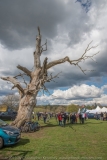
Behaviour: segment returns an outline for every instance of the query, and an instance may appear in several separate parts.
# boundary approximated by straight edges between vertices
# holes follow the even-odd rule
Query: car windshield
[[[9,124],[0,119],[0,126],[5,126]]]

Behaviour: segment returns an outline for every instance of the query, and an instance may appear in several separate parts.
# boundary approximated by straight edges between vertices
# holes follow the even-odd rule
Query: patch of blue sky
[[[61,91],[67,90],[71,87],[59,87],[58,89],[63,90]]]
[[[96,78],[91,78],[91,80],[86,82],[86,84],[90,86],[93,85],[99,88],[104,87],[102,86],[107,85],[107,77],[103,77],[101,78],[102,77],[95,79]],[[105,88],[104,93],[107,94],[107,89],[106,90]]]
[[[76,2],[79,2],[83,8],[84,8],[86,12],[88,12],[92,3],[92,1],[90,0],[76,0]]]

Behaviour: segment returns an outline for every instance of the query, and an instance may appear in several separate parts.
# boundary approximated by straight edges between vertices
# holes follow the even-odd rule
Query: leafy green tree
[[[79,106],[74,104],[72,104],[68,106],[67,107],[66,111],[71,113],[72,112],[78,112]]]

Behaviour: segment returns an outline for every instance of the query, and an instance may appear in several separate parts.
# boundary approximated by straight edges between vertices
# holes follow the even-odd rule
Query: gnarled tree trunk
[[[35,105],[35,99],[36,95],[30,94],[25,95],[22,99],[21,97],[20,101],[19,108],[17,117],[16,118],[11,124],[12,125],[16,125],[14,126],[19,127],[23,125],[25,121],[30,121],[31,120],[31,116]]]
[[[36,71],[32,72],[31,73],[31,84],[30,82],[25,90],[24,88],[24,93],[23,95],[20,91],[20,101],[19,105],[18,114],[16,118],[11,124],[12,125],[19,127],[25,123],[25,121],[30,121],[31,119],[33,110],[36,103],[36,98],[38,91],[40,88],[40,83],[39,78],[41,69],[36,69]]]

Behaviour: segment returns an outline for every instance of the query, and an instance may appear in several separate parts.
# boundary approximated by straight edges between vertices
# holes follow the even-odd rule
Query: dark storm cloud
[[[89,61],[91,62],[87,64],[91,67],[93,67],[94,71],[89,73],[90,78],[91,77],[95,77],[93,76],[98,77],[107,76],[107,66],[106,68],[107,60],[107,56],[105,55],[107,55],[106,51],[107,52],[105,47],[104,51],[102,51],[97,55],[96,56],[96,63],[93,63],[93,61]]]
[[[76,72],[73,72],[69,70],[69,74],[68,72],[67,74],[65,69],[62,73],[62,74],[59,75],[59,78],[55,78],[53,83],[53,81],[49,82],[51,83],[46,83],[46,87],[50,89],[53,89],[61,87],[70,87],[77,84],[79,85],[83,83],[83,81],[89,80],[89,78],[90,78],[88,74],[84,75],[82,72],[77,69],[77,70],[74,71]],[[54,72],[53,76],[55,74]],[[58,72],[58,69],[57,70]]]
[[[34,45],[37,32],[37,26],[40,26],[42,33],[42,35],[46,37],[47,38],[52,38],[57,34],[57,30],[56,28],[59,23],[65,18],[67,13],[66,12],[63,1],[57,0],[53,0],[55,1],[49,0],[29,0],[10,0],[8,1],[0,1],[0,40],[3,45],[11,49],[13,49],[22,48],[26,46],[30,46]]]
[[[20,72],[13,70],[15,71],[9,70],[11,71],[6,70],[8,71],[1,71],[0,74],[7,77],[10,76],[14,76],[18,74]]]
[[[42,34],[42,37],[49,39],[53,39],[58,34],[57,30],[59,25],[62,33],[65,32],[67,33],[70,39],[69,43],[68,44],[73,46],[73,45],[78,43],[81,39],[84,39],[84,35],[91,31],[95,25],[93,21],[91,23],[89,15],[82,9],[81,4],[85,4],[85,7],[88,2],[87,0],[85,1],[79,1],[82,3],[76,3],[73,1],[68,0],[68,2],[64,4],[64,1],[60,0],[16,0],[2,1],[4,0],[0,1],[0,41],[4,46],[9,48],[12,49],[18,49],[35,45],[35,39],[37,32],[37,26],[40,26]],[[102,2],[98,0],[98,4],[101,6]],[[92,6],[97,3],[93,1]]]
[[[15,94],[16,91],[14,90],[15,91],[11,90],[6,90],[6,89],[2,91],[0,89],[0,96],[4,96],[12,94]]]

